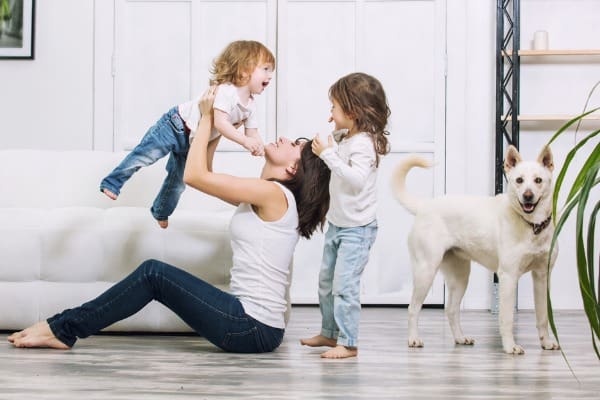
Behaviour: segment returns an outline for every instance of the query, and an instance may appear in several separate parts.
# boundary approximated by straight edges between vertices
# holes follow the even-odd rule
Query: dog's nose
[[[534,199],[534,195],[532,191],[528,190],[523,193],[523,197],[524,201],[528,202],[532,202]]]

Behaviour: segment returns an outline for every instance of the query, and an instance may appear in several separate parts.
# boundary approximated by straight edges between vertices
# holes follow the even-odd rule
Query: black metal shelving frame
[[[503,171],[505,142],[519,149],[519,101],[520,79],[520,59],[518,54],[520,47],[520,0],[497,0],[496,25],[496,104],[495,127],[495,194],[502,193],[504,188],[504,175]],[[494,273],[493,282],[493,292],[491,310],[494,314],[498,312],[498,277]]]
[[[520,60],[518,53],[520,48],[520,0],[497,0],[496,43],[496,114],[495,129],[495,194],[503,192],[503,168],[504,146],[505,141],[519,148],[519,118]]]

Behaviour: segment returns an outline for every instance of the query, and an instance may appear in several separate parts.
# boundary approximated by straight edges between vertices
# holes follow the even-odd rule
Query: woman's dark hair
[[[376,167],[379,163],[379,156],[387,154],[390,150],[389,143],[387,137],[389,133],[386,128],[391,112],[387,102],[386,94],[380,81],[374,77],[364,73],[356,72],[358,73],[352,73],[341,78],[332,85],[329,90],[329,95],[330,99],[335,99],[340,105],[345,114],[352,117],[358,129],[370,135],[373,141],[376,155]]]
[[[324,161],[314,154],[311,147],[312,141],[306,141],[302,149],[300,159],[298,162],[296,173],[291,179],[279,182],[290,190],[294,194],[299,219],[298,228],[299,234],[308,240],[317,228],[323,229],[325,218],[329,208],[329,192],[330,170],[324,162]]]

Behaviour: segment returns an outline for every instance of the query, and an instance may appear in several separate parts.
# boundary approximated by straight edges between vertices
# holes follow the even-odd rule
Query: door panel
[[[220,53],[229,42],[240,39],[258,40],[270,47],[267,32],[269,25],[268,1],[243,2],[227,1],[189,1],[117,0],[115,14],[115,52],[114,56],[115,82],[115,149],[130,149],[137,144],[148,128],[165,112],[171,107],[197,97],[207,88],[213,59]],[[268,122],[269,90],[274,101],[275,89],[271,87],[262,95],[257,97],[257,106],[262,135],[275,122]],[[244,151],[242,147],[230,141],[221,140],[219,150],[232,151]],[[274,121],[274,112],[270,118]]]
[[[278,14],[278,77],[277,132],[288,137],[327,135],[332,127],[328,122],[330,105],[327,93],[331,83],[349,72],[360,71],[375,75],[384,85],[392,113],[389,126],[391,153],[383,158],[378,175],[378,215],[379,233],[361,281],[361,299],[362,303],[389,304],[408,304],[412,290],[410,266],[406,240],[413,218],[393,198],[390,183],[391,173],[397,161],[406,153],[417,152],[436,161],[436,167],[429,171],[413,171],[409,177],[410,189],[425,196],[444,193],[445,83],[445,2],[440,0],[354,1],[279,1]],[[296,302],[317,303],[318,273],[321,259],[323,235],[318,233],[311,241],[301,241],[296,252],[292,297]],[[426,304],[442,304],[444,300],[443,280],[437,277]]]
[[[190,95],[190,30],[191,24],[189,3],[166,1],[120,1],[116,2],[115,45],[114,59],[115,77],[115,150],[130,149],[137,144],[149,127],[153,124],[171,107],[188,99]]]

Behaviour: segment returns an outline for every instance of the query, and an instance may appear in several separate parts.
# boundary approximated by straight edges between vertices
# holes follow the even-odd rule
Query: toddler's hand
[[[333,137],[329,134],[327,138],[327,143],[324,143],[320,138],[318,134],[313,138],[311,148],[314,154],[318,156],[326,149],[330,147],[333,147]]]
[[[264,146],[258,139],[251,137],[246,137],[244,142],[243,147],[249,151],[250,151],[253,156],[263,156],[264,154]]]
[[[252,153],[250,153],[254,156],[258,156],[260,157],[264,156],[264,146],[261,145],[259,149],[252,151]]]

